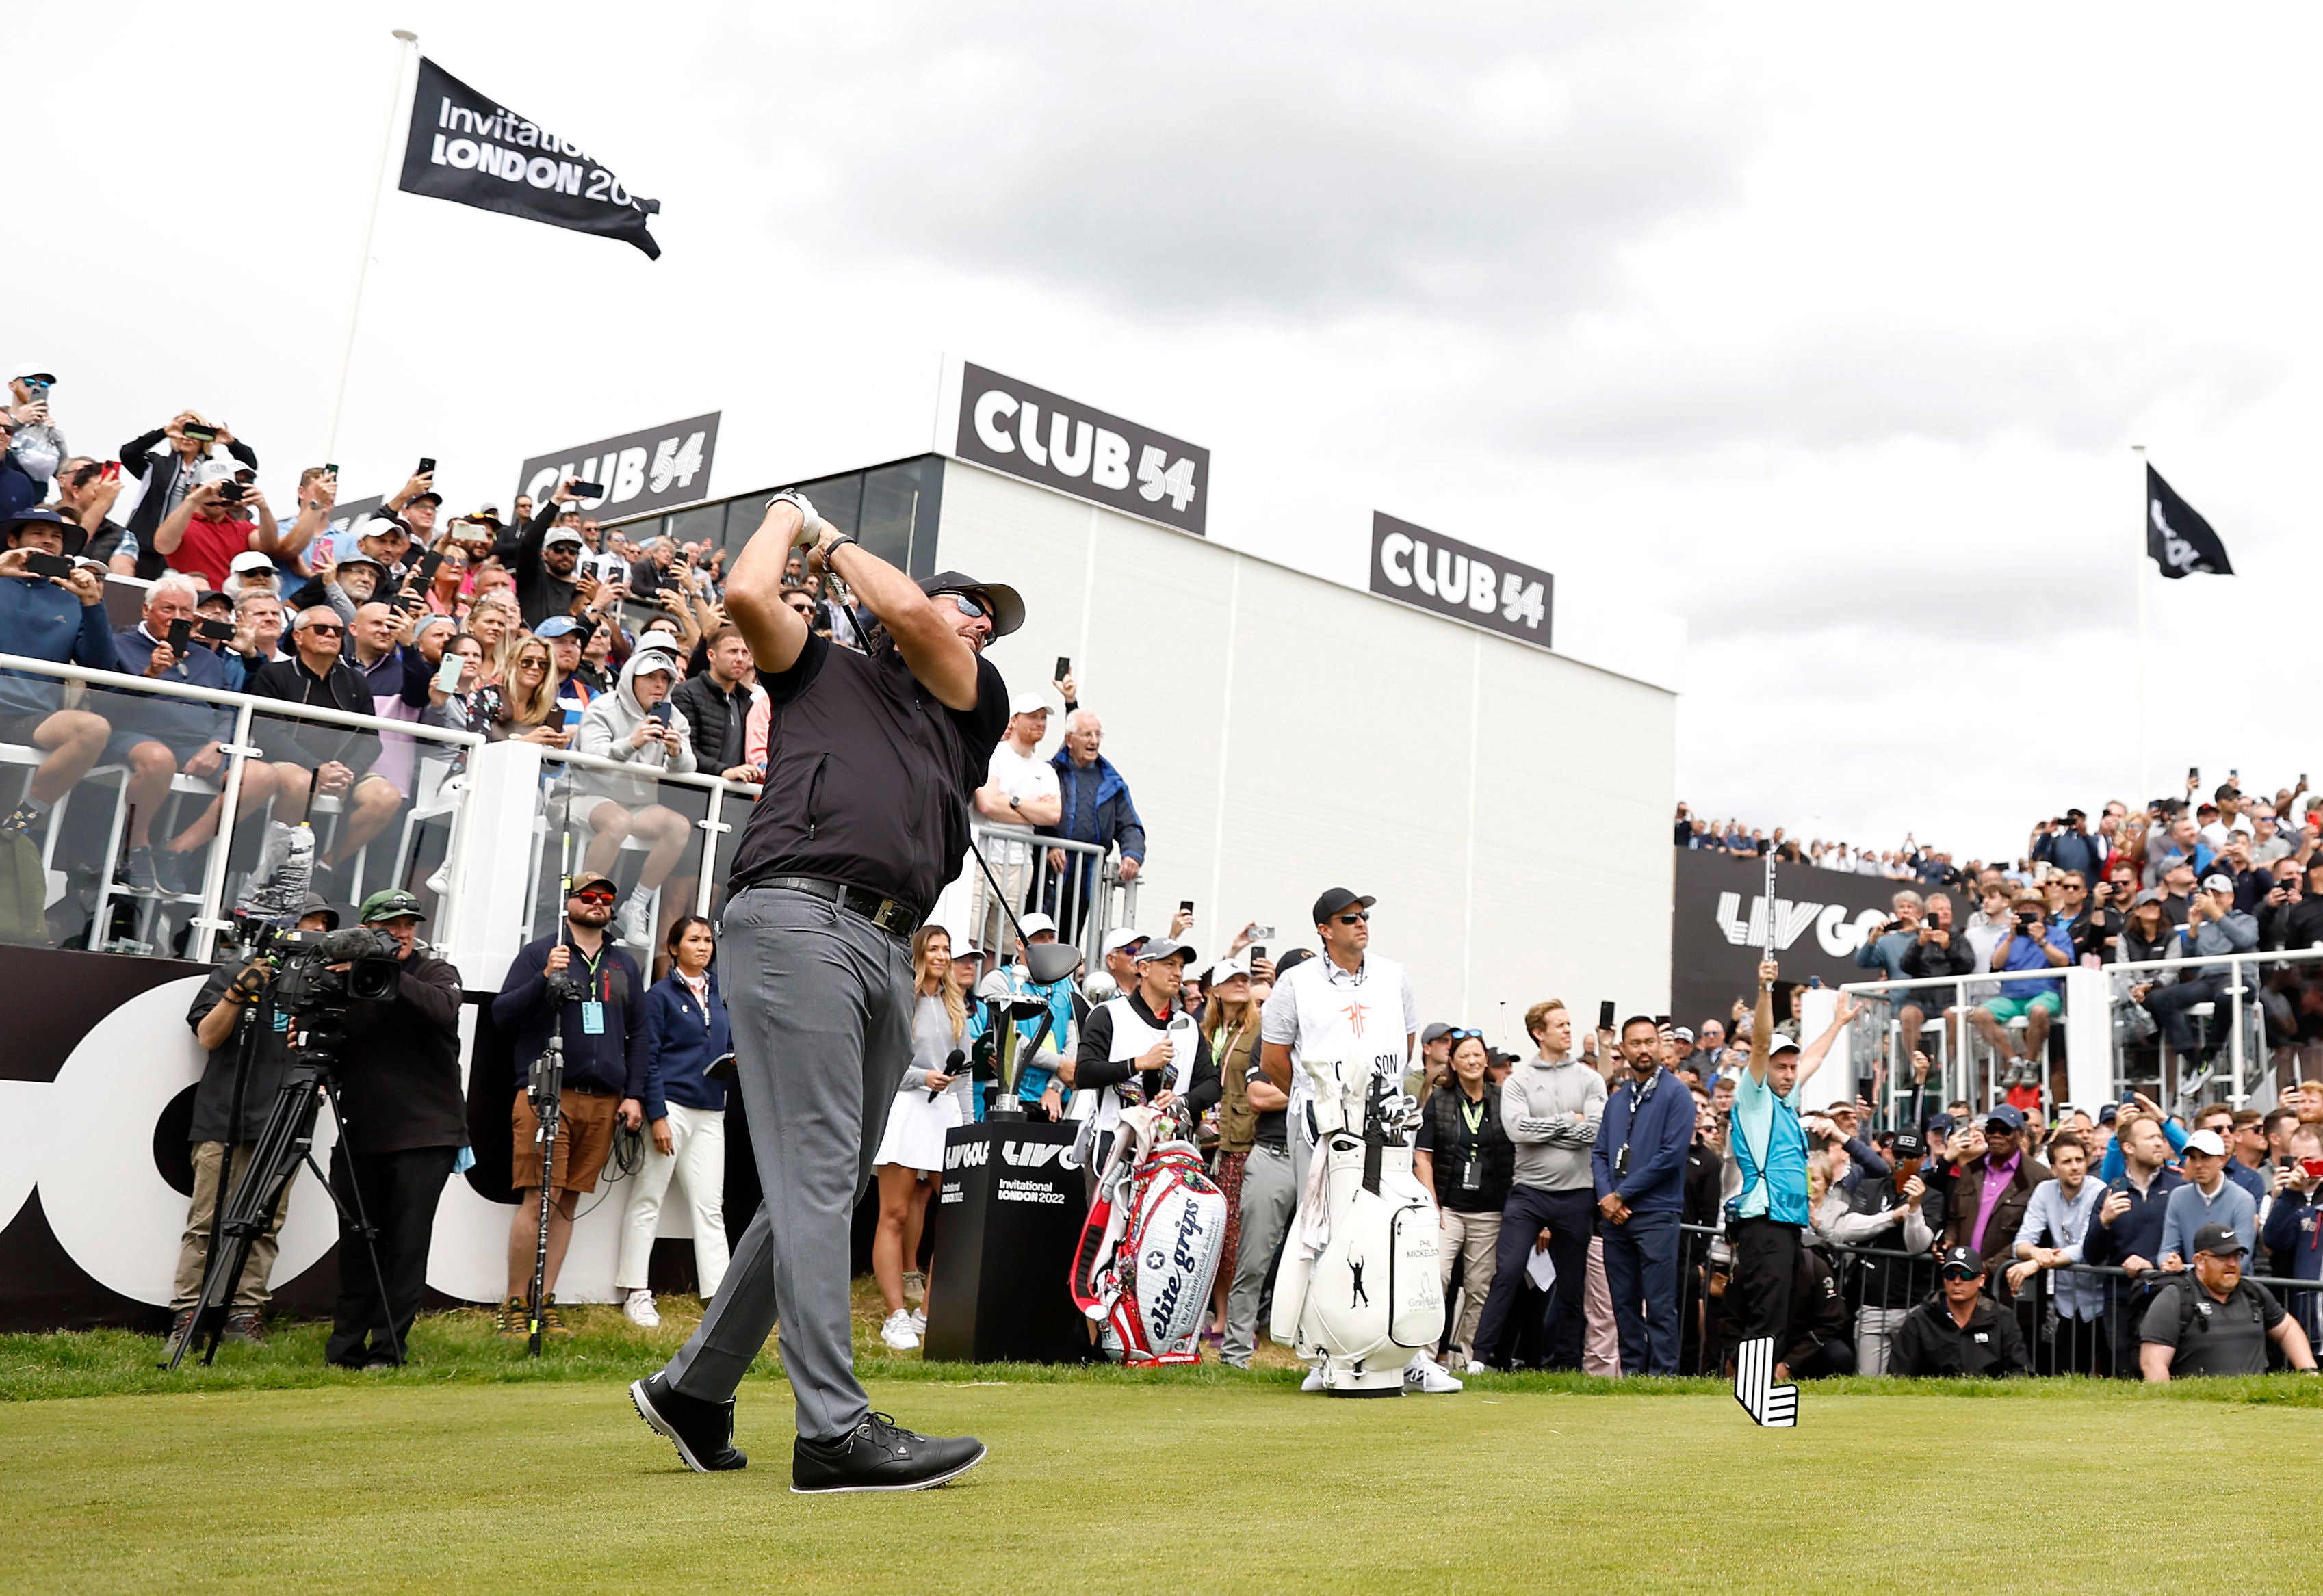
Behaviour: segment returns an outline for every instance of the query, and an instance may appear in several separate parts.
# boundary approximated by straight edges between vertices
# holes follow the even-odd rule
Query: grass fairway
[[[1298,1394],[1295,1372],[951,1370],[867,1356],[872,1400],[915,1428],[981,1435],[993,1455],[950,1489],[905,1497],[798,1498],[788,1493],[789,1392],[776,1372],[754,1376],[741,1392],[738,1439],[754,1461],[740,1475],[694,1477],[631,1414],[622,1387],[682,1325],[650,1335],[594,1316],[558,1358],[525,1370],[464,1316],[427,1322],[418,1367],[382,1378],[325,1374],[301,1329],[209,1371],[201,1390],[64,1399],[64,1387],[140,1390],[156,1342],[124,1336],[14,1338],[0,1345],[0,1395],[60,1399],[0,1401],[0,1564],[8,1591],[282,1588],[577,1591],[734,1588],[813,1591],[1777,1589],[1845,1564],[1854,1588],[1925,1588],[1928,1571],[1973,1558],[1979,1589],[2210,1588],[2224,1575],[2214,1536],[2141,1533],[2134,1577],[2086,1550],[2108,1525],[2230,1523],[2239,1566],[2300,1566],[2309,1544],[2303,1516],[2280,1511],[2282,1481],[2307,1478],[2319,1432],[2315,1383],[2288,1379],[2162,1392],[2071,1381],[1903,1393],[1870,1381],[1804,1390],[1799,1430],[1759,1433],[1727,1396],[1697,1382],[1659,1390],[1535,1377],[1480,1377],[1459,1397],[1351,1403]]]

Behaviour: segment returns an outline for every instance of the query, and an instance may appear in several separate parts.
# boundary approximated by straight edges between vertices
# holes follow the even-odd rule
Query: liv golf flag
[[[403,191],[433,197],[565,228],[621,239],[657,260],[661,249],[647,228],[647,217],[659,211],[659,202],[632,196],[618,179],[572,144],[473,89],[422,57],[399,187]]]
[[[2234,574],[2222,541],[2201,516],[2193,510],[2149,464],[2147,468],[2147,550],[2165,579],[2179,579],[2191,573]]]

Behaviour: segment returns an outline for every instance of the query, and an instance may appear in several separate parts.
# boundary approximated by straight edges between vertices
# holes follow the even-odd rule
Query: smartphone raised
[[[1193,900],[1180,900],[1179,907],[1181,912],[1191,913],[1195,907]]]
[[[436,461],[435,457],[419,457],[416,475],[431,475],[436,468]]]
[[[1056,658],[1052,681],[1060,683],[1072,673],[1070,657],[1060,656]]]
[[[168,646],[174,654],[182,656],[186,650],[192,630],[193,621],[188,618],[181,618],[171,622],[167,629],[165,639]]]
[[[121,463],[117,460],[105,462],[100,480],[108,481],[118,480],[121,470]]]
[[[31,573],[37,575],[63,578],[69,575],[75,567],[75,562],[68,556],[50,554],[43,551],[27,550],[25,567]]]
[[[670,726],[672,716],[672,707],[666,700],[662,700],[652,705],[648,712],[658,724],[665,728]]]
[[[2300,1159],[2300,1163],[2302,1174],[2308,1179],[2323,1179],[2323,1159]]]
[[[1253,943],[1248,949],[1250,958],[1253,964],[1257,961],[1264,959],[1267,956],[1265,947],[1260,944]]]
[[[231,622],[203,618],[197,624],[197,632],[204,639],[221,642],[231,641],[235,635],[236,627]]]
[[[433,684],[436,691],[450,693],[457,692],[463,670],[464,656],[456,652],[447,650],[439,664]]]
[[[325,473],[335,481],[339,474],[339,466],[335,463],[326,463],[323,469]]]
[[[180,436],[188,440],[207,444],[216,442],[219,436],[219,430],[215,427],[199,423],[187,422],[180,427]]]
[[[1602,1000],[1600,1006],[1597,1028],[1601,1031],[1611,1031],[1615,1022],[1616,1005],[1614,1000]]]
[[[407,579],[406,587],[412,592],[424,594],[431,586],[445,558],[445,551],[438,549],[430,551],[424,555],[414,571]]]
[[[600,500],[605,497],[607,490],[603,484],[583,482],[575,482],[572,486],[572,491],[578,499]]]

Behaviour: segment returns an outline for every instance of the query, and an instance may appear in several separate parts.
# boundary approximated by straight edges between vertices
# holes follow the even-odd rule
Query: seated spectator
[[[2279,1346],[2291,1369],[2312,1371],[2317,1365],[2309,1342],[2299,1325],[2264,1289],[2243,1279],[2242,1266],[2246,1249],[2236,1229],[2215,1223],[2202,1225],[2191,1239],[2194,1255],[2190,1278],[2174,1280],[2158,1289],[2140,1325],[2140,1365],[2147,1383],[2166,1383],[2174,1379],[2207,1375],[2252,1375],[2267,1371],[2266,1343]]]
[[[2222,1021],[2210,1026],[2206,1039],[2198,1039],[2193,1021],[2186,1011],[2199,1004],[2217,1002],[2226,988],[2235,984],[2231,964],[2198,965],[2168,985],[2150,984],[2131,994],[2156,1021],[2165,1040],[2175,1053],[2205,1064],[2227,1044],[2229,1026]],[[2202,892],[2189,903],[2186,922],[2189,957],[2252,951],[2257,948],[2260,930],[2253,915],[2234,909],[2235,884],[2224,875],[2214,875],[2204,881]]]
[[[422,723],[447,729],[476,733],[499,741],[505,712],[501,689],[481,683],[483,652],[482,642],[472,634],[462,632],[453,637],[445,646],[445,653],[462,660],[457,687],[447,692],[430,680],[428,710],[423,713]],[[463,775],[467,765],[464,748],[453,757],[446,782]]]
[[[222,792],[158,848],[152,839],[154,821],[168,812],[171,784],[180,773],[206,783],[219,784],[226,761],[222,748],[232,739],[236,714],[226,705],[170,697],[134,698],[121,693],[106,700],[115,710],[106,758],[127,766],[128,852],[121,878],[133,894],[180,895],[197,891],[200,851],[215,837],[223,802]],[[156,680],[225,692],[230,688],[224,656],[188,637],[181,653],[168,641],[173,625],[194,623],[198,588],[192,579],[173,572],[151,585],[139,625],[118,632],[114,639],[122,671]],[[244,764],[238,813],[257,813],[273,793],[279,779],[274,767],[257,759]]]
[[[1095,845],[1104,850],[1120,849],[1120,879],[1133,883],[1139,876],[1146,848],[1146,834],[1124,777],[1100,752],[1103,727],[1094,712],[1083,708],[1068,714],[1061,744],[1050,761],[1061,811],[1056,823],[1035,827],[1041,835]],[[1051,874],[1042,906],[1059,918],[1063,935],[1071,936],[1094,901],[1097,861],[1053,848],[1047,857]],[[1074,697],[1074,683],[1070,674],[1060,685],[1068,701]]]
[[[586,859],[591,869],[609,874],[617,864],[621,843],[634,835],[650,845],[635,885],[614,918],[618,939],[632,948],[650,949],[656,938],[652,897],[681,858],[693,831],[687,817],[660,802],[654,776],[662,772],[692,774],[696,766],[687,719],[673,708],[663,720],[652,711],[666,699],[678,671],[676,656],[662,647],[641,647],[629,659],[616,691],[593,699],[581,721],[577,739],[579,752],[621,762],[647,774],[636,778],[576,766],[569,812],[591,837]],[[668,905],[664,917],[673,918],[677,905]]]
[[[313,556],[314,577],[290,595],[291,607],[301,610],[328,604],[351,621],[354,608],[372,599],[390,597],[412,547],[411,529],[399,520],[382,513],[365,518],[335,547],[317,546]]]
[[[80,546],[87,534],[50,509],[23,509],[0,527],[0,653],[112,672],[121,667],[105,609],[103,579],[92,567],[78,566],[65,577],[33,573],[27,566],[31,555],[60,556]],[[61,708],[66,683],[53,677],[0,671],[0,741],[32,745],[44,752],[19,803],[0,825],[0,834],[22,834],[41,824],[54,804],[86,775],[104,751],[112,728],[97,712]]]
[[[262,491],[241,480],[241,469],[232,463],[211,460],[197,469],[193,485],[153,530],[152,548],[173,570],[199,578],[204,587],[224,589],[231,576],[233,556],[252,548],[258,535],[274,536],[274,520]]]
[[[262,537],[257,540],[258,550],[265,554],[280,577],[294,581],[307,573],[306,561],[318,537],[327,528],[335,503],[338,479],[323,466],[309,466],[301,472],[294,496],[292,519],[286,525],[278,523],[275,536],[271,539]]]
[[[242,691],[252,674],[276,658],[285,623],[285,612],[280,601],[270,592],[247,592],[234,604],[234,619],[236,633],[221,656],[230,690]]]
[[[400,806],[400,796],[392,784],[370,772],[381,748],[375,733],[263,712],[253,723],[255,736],[278,771],[273,819],[291,825],[308,816],[310,795],[342,799],[350,808],[326,850],[318,839],[317,868],[335,868],[347,861],[385,829]],[[317,606],[297,616],[289,657],[267,665],[252,676],[245,689],[252,696],[369,716],[374,712],[370,686],[363,674],[340,657],[346,628],[333,609]]]
[[[522,637],[515,647],[508,679],[494,689],[495,718],[491,733],[495,740],[510,738],[560,748],[572,746],[567,713],[557,704],[552,645],[537,637]],[[569,726],[577,730],[580,717],[572,714]]]
[[[1799,1248],[1786,1344],[1779,1361],[1794,1379],[1843,1376],[1858,1371],[1850,1307],[1820,1246],[1809,1245]]]
[[[1995,1052],[2008,1062],[2011,1085],[2028,1084],[2032,1071],[2026,1067],[2043,1059],[2051,1023],[2062,1008],[2062,980],[2052,978],[2006,982],[1997,995],[1988,997],[1970,1011],[1970,1019]],[[2046,903],[2036,891],[2017,897],[2012,905],[2013,922],[2004,927],[1986,966],[1995,971],[2061,970],[2074,962],[2071,940],[2050,922]],[[2018,1052],[2006,1023],[2021,1016],[2027,1020],[2023,1053]]]
[[[145,484],[125,528],[139,548],[137,574],[147,581],[159,577],[169,564],[153,539],[163,519],[177,509],[195,485],[201,468],[212,463],[212,449],[223,447],[232,460],[254,472],[260,463],[253,449],[234,437],[230,427],[222,423],[212,425],[197,412],[189,410],[179,412],[163,428],[138,436],[122,445],[120,458],[124,472]],[[186,434],[188,426],[197,428],[196,436]]]
[[[747,758],[747,728],[756,696],[755,668],[748,642],[737,628],[723,626],[707,638],[705,669],[672,690],[671,701],[684,714],[691,729],[696,766],[734,781],[757,782],[764,772]]]
[[[110,512],[126,482],[116,466],[109,472],[105,463],[81,455],[65,460],[57,480],[59,512],[83,529],[87,538],[80,555],[104,563],[111,573],[134,575],[137,563],[137,543],[126,527],[110,518]]]
[[[516,648],[524,633],[514,601],[494,590],[485,590],[480,578],[476,599],[466,616],[466,629],[482,643],[484,654],[482,682],[486,684],[499,684],[507,681]]]
[[[1914,941],[1901,951],[1901,968],[1905,978],[1921,979],[1969,975],[1980,964],[1964,931],[1955,925],[1952,900],[1948,893],[1932,892],[1925,896],[1923,916],[1915,929]],[[1955,1006],[1943,987],[1914,989],[1903,994],[1897,1012],[1906,1053],[1916,1047],[1918,1035],[1931,1014],[1951,1015]]]
[[[2014,1312],[2004,1310],[1984,1295],[1987,1260],[1972,1246],[1948,1247],[1941,1264],[1941,1290],[1908,1313],[1891,1338],[1889,1372],[1907,1378],[2022,1375],[2031,1372],[2023,1337]]]

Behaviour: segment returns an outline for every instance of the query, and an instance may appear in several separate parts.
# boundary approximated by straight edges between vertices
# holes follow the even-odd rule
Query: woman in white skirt
[[[675,1176],[689,1206],[699,1290],[705,1300],[716,1294],[730,1256],[721,1206],[726,1146],[723,1132],[724,1083],[707,1075],[708,1067],[732,1050],[729,1021],[711,965],[716,943],[710,922],[687,914],[672,923],[665,943],[671,960],[670,972],[649,990],[647,1002],[647,1075],[643,1105],[652,1140],[629,1188],[614,1280],[629,1321],[648,1327],[659,1325],[657,1308],[647,1283],[650,1253],[665,1195]]]
[[[899,1352],[918,1347],[926,1320],[904,1306],[904,1274],[916,1267],[927,1206],[942,1166],[946,1133],[969,1120],[969,1076],[964,1065],[954,1074],[944,1068],[952,1052],[969,1047],[968,1010],[952,976],[950,934],[942,926],[926,925],[914,933],[912,945],[914,995],[914,1055],[892,1105],[874,1162],[880,1208],[873,1248],[873,1271],[889,1311],[881,1331],[883,1343]]]

